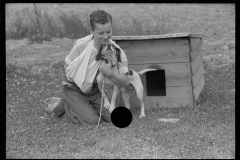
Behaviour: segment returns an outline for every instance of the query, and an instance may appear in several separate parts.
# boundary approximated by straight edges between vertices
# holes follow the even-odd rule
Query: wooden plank
[[[203,64],[201,64],[198,68],[196,72],[195,71],[195,75],[194,73],[192,77],[193,83],[193,85],[195,88],[198,83],[200,79],[203,74],[204,69],[203,68]]]
[[[197,56],[191,63],[192,70],[192,74],[194,74],[196,72],[199,67],[203,62],[202,63],[203,59],[202,52],[200,51]]]
[[[190,37],[194,37],[203,38],[203,35],[201,34],[184,33],[183,33],[172,33],[174,34],[169,34],[155,35],[151,35],[135,36],[112,36],[112,40],[116,41],[116,42],[120,41],[133,40],[144,40],[148,39],[146,40],[158,39],[175,38]]]
[[[165,70],[166,86],[191,86],[191,79],[190,64],[188,63],[175,63],[171,64],[154,64],[163,70]],[[141,70],[148,68],[152,68],[151,65],[152,64],[144,64],[142,65],[129,65],[128,68],[131,69],[132,69],[138,72]],[[143,80],[145,80],[144,78]]]
[[[183,87],[167,87],[166,90],[166,96],[146,96],[146,91],[144,91],[144,102],[146,110],[151,108],[154,107],[154,108],[165,107],[170,108],[175,107],[179,107],[192,106],[193,104],[192,91],[192,87],[190,86],[185,86]],[[132,95],[132,96],[130,99],[130,105],[133,106],[139,106],[140,105],[139,101],[136,96],[137,95]]]
[[[201,34],[190,34],[190,37],[194,37],[203,38],[205,36]]]
[[[145,35],[137,36],[139,35],[131,36],[112,36],[112,40],[117,41],[115,42],[119,41],[134,40],[145,40],[160,39],[171,38],[175,38],[188,37],[192,34],[188,33],[174,33],[172,34],[153,35]]]
[[[147,95],[146,84],[147,83],[143,82],[144,88],[144,102],[146,110],[152,108],[152,107],[156,108],[161,107],[165,107],[169,108],[174,107],[178,107],[193,106],[193,99],[192,90],[192,86],[176,87],[166,87],[166,96],[145,96]],[[134,94],[133,93],[130,99],[130,103],[131,107],[136,106],[138,106],[140,109],[140,103],[136,95]],[[122,98],[121,98],[119,102],[119,96],[117,99],[116,105],[119,105],[124,106],[124,104]],[[107,90],[106,92],[109,97],[111,98],[112,92],[113,91]]]
[[[128,59],[128,63],[131,64],[138,64],[159,63],[168,63],[185,62],[189,62],[189,40],[185,38],[186,39],[174,39],[154,40],[130,41],[126,41],[120,42],[118,44],[124,51]]]
[[[195,86],[193,91],[194,93],[195,100],[198,100],[200,94],[202,90],[205,83],[204,76],[205,75],[202,75],[196,87]]]
[[[199,38],[190,38],[191,51],[194,50],[194,49],[196,46],[198,42],[200,42],[201,39]]]
[[[190,44],[191,48],[190,55],[191,62],[196,58],[199,52],[201,52],[202,43],[202,39],[198,38],[191,38],[190,40],[191,46]]]

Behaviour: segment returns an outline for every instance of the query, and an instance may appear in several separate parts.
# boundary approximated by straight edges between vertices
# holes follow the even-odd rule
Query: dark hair
[[[93,31],[95,28],[95,23],[105,24],[106,23],[111,22],[112,25],[112,16],[108,13],[102,10],[98,10],[93,12],[90,14],[90,26],[92,29]]]

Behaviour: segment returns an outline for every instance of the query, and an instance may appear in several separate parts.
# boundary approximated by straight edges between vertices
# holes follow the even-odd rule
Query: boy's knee
[[[110,124],[111,120],[111,117],[102,117],[103,121],[105,122],[109,122]]]
[[[111,121],[111,117],[107,117],[103,116],[105,117],[102,116],[100,122],[102,121],[110,123]],[[92,119],[89,123],[91,125],[97,125],[99,120],[99,117],[97,118]]]
[[[90,125],[97,125],[98,123],[99,117],[94,117],[96,118],[92,118],[89,122]]]

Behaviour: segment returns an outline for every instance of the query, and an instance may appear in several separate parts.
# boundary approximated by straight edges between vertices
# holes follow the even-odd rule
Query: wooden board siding
[[[188,63],[175,63],[171,64],[157,64],[157,66],[158,66],[165,70],[166,86],[191,86],[191,79],[190,64]],[[129,65],[128,68],[131,69],[132,69],[138,72],[141,70],[148,68],[152,64],[144,64],[142,65]]]
[[[137,36],[116,36],[111,38],[125,51],[128,61],[128,68],[134,70],[138,72],[142,70],[147,68],[151,68],[155,66],[159,70],[165,70],[166,86],[166,96],[147,96],[146,79],[146,74],[142,75],[142,77],[144,88],[144,98],[145,108],[149,109],[152,107],[170,107],[193,106],[195,102],[199,97],[205,83],[203,71],[204,71],[202,62],[203,58],[201,49],[202,45],[202,35],[186,33],[182,33],[178,34],[155,35]],[[130,99],[131,106],[139,106],[139,112],[140,110],[140,104],[135,94]],[[151,86],[147,89],[153,89],[153,93],[155,90],[155,86]],[[149,74],[151,77],[155,78],[155,75]],[[111,96],[112,90],[107,92],[111,94],[108,96]],[[122,99],[120,104],[124,105]],[[159,88],[156,88],[156,91],[159,91]],[[160,90],[163,89],[161,85]],[[157,73],[161,73],[163,72],[155,72]],[[156,95],[154,94],[149,94],[150,95]]]
[[[202,63],[203,59],[202,52],[200,51],[197,55],[197,57],[191,62],[192,72],[194,74]]]
[[[131,64],[138,64],[159,63],[168,63],[185,62],[189,62],[189,41],[186,37],[185,39],[176,39],[152,40],[132,41],[127,41],[119,42],[118,44],[124,51],[128,59],[128,63]]]
[[[189,105],[191,106],[193,105],[192,92],[192,87],[190,86],[186,86],[184,87],[167,87],[166,90],[166,96],[146,96],[146,92],[144,90],[144,101],[145,107],[146,109],[150,109],[152,107],[156,108],[161,107],[184,107]],[[139,106],[140,105],[139,101],[136,96],[137,95],[133,95],[130,99],[130,105],[133,106]],[[123,104],[123,102],[120,103]]]
[[[196,58],[199,52],[201,52],[202,43],[202,39],[198,38],[191,38],[190,41],[191,45],[190,58],[191,62]]]
[[[127,36],[112,36],[112,39],[115,41],[133,40],[144,40],[148,39],[146,40],[157,39],[162,39],[175,38],[190,37],[194,37],[203,38],[203,35],[201,34],[184,33],[171,33],[173,34],[169,34],[155,35],[143,35]]]
[[[203,74],[204,69],[203,68],[203,64],[201,64],[198,68],[196,72],[192,75],[193,84],[193,88],[194,86],[195,88],[198,83],[200,79]]]
[[[200,94],[203,88],[204,84],[205,84],[204,75],[202,75],[199,81],[200,82],[198,82],[196,87],[194,87],[193,91],[195,99],[196,100],[198,100]]]

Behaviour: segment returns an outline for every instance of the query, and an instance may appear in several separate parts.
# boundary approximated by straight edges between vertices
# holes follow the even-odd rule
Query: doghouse
[[[152,107],[171,107],[194,106],[199,97],[205,83],[203,74],[204,72],[203,68],[201,47],[202,45],[202,35],[187,33],[179,33],[175,34],[156,35],[140,36],[113,36],[112,38],[125,52],[128,59],[128,67],[138,72],[141,70],[148,68],[155,68],[158,70],[148,72],[143,75],[144,97],[145,108],[149,109]],[[136,97],[133,96],[130,100],[130,105],[135,105],[139,104]]]

